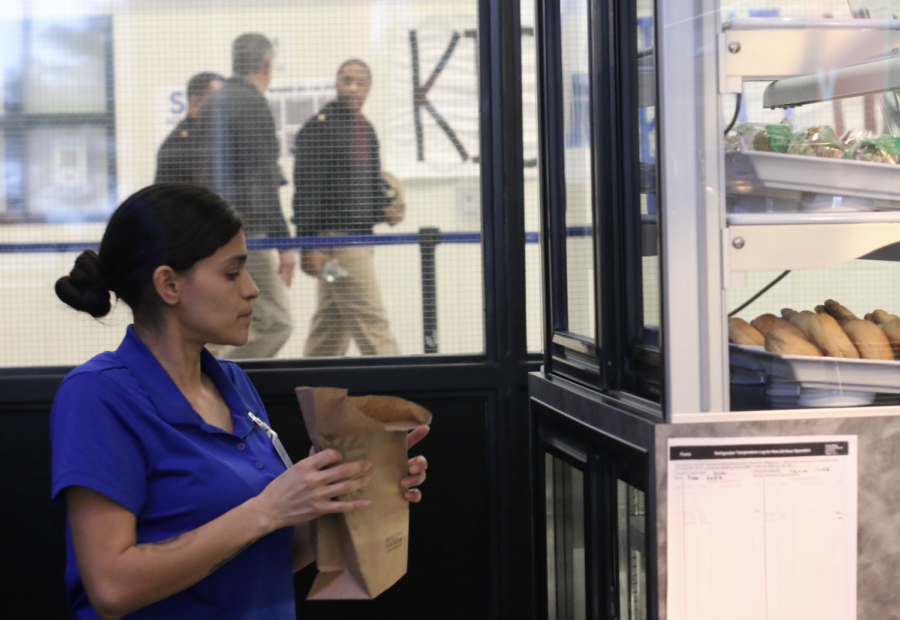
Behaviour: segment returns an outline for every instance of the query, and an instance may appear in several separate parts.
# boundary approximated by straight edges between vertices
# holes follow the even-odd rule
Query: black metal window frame
[[[662,367],[661,342],[649,342],[643,318],[642,255],[642,224],[639,210],[641,187],[639,140],[637,16],[635,0],[589,0],[590,97],[594,267],[597,316],[594,339],[568,330],[567,279],[564,161],[560,0],[541,0],[537,6],[539,105],[542,175],[542,227],[545,309],[545,367],[550,371],[594,389],[627,398],[653,420],[662,418]]]
[[[103,38],[105,74],[105,108],[103,112],[89,113],[29,113],[25,111],[25,70],[31,49],[30,38],[34,23],[40,20],[24,19],[20,21],[22,32],[22,62],[23,70],[15,74],[0,77],[5,93],[3,114],[0,118],[0,131],[3,135],[5,167],[16,170],[17,174],[6,174],[6,212],[0,212],[0,224],[39,223],[47,221],[47,214],[33,210],[28,203],[29,175],[27,135],[30,130],[48,127],[66,127],[92,125],[104,128],[107,145],[107,208],[101,212],[88,212],[81,218],[81,222],[106,221],[117,202],[118,175],[117,171],[114,76],[113,25],[111,16],[93,16],[88,19]]]
[[[263,360],[240,362],[265,402],[295,403],[294,388],[298,385],[347,387],[351,394],[427,394],[430,398],[484,395],[488,404],[486,434],[491,446],[486,477],[490,491],[492,520],[485,526],[491,529],[491,616],[501,620],[534,618],[532,526],[531,515],[522,513],[522,501],[531,505],[530,450],[527,398],[528,373],[538,371],[543,356],[527,352],[525,259],[526,247],[523,174],[520,6],[518,0],[478,0],[479,105],[481,124],[482,243],[484,279],[485,352],[477,354],[363,358],[355,357]],[[46,407],[71,367],[0,368],[0,409],[19,411]],[[440,432],[430,440],[439,441]]]
[[[624,443],[561,412],[532,400],[534,468],[532,475],[534,481],[535,549],[535,578],[538,602],[537,619],[549,619],[547,529],[546,482],[544,455],[549,454],[583,473],[584,499],[586,601],[588,618],[622,618],[619,593],[620,588],[618,566],[617,497],[617,481],[622,481],[651,497],[651,455],[639,447]],[[656,616],[657,584],[651,576],[656,574],[656,553],[647,553],[647,608],[651,618]],[[652,525],[647,531],[646,546],[651,550],[656,544],[655,530]]]

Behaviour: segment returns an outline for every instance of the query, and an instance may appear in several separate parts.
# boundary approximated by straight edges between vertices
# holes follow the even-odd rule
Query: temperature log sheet
[[[668,439],[667,507],[667,620],[856,620],[857,503],[857,436],[807,436],[803,437],[675,438]]]

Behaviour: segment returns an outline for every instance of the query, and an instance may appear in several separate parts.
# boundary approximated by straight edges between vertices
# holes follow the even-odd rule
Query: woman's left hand
[[[417,487],[423,483],[426,478],[426,472],[428,465],[426,458],[420,455],[409,459],[409,475],[401,480],[401,486],[405,489],[404,496],[407,501],[415,503],[419,502],[422,498],[422,494]],[[428,434],[430,430],[428,426],[419,426],[408,434],[408,449],[412,447],[420,441]]]

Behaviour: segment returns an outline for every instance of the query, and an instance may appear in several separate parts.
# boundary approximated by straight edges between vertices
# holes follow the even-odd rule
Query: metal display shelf
[[[900,20],[866,19],[816,19],[747,18],[728,21],[723,24],[719,43],[720,93],[741,93],[743,81],[769,81],[806,75],[821,76],[826,85],[832,83],[832,71],[884,56],[886,51],[900,47]]]
[[[831,266],[863,257],[893,260],[891,255],[870,256],[873,252],[900,242],[900,214],[875,212],[862,214],[846,214],[850,217],[871,216],[884,218],[879,222],[872,221],[857,223],[848,220],[841,223],[813,223],[786,225],[782,222],[775,224],[750,225],[745,223],[755,215],[761,220],[769,214],[751,214],[742,215],[740,220],[745,225],[731,225],[724,231],[725,237],[723,243],[727,272],[741,272],[765,270],[813,269]]]
[[[900,165],[756,151],[726,153],[726,167],[729,193],[752,193],[764,188],[863,198],[886,201],[898,201],[900,186]]]
[[[767,86],[764,92],[763,106],[767,108],[788,108],[813,103],[892,91],[900,89],[900,56],[893,56],[835,70],[825,74],[817,73],[779,80]]]
[[[729,347],[730,364],[748,377],[754,374],[766,380],[771,388],[770,397],[799,397],[799,406],[840,406],[873,404],[876,394],[900,394],[900,362],[894,361],[789,355],[781,355],[765,351],[762,346],[744,346],[731,343]]]

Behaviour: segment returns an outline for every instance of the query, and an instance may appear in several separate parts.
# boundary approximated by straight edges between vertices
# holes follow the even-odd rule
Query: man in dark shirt
[[[280,205],[279,190],[283,177],[278,166],[279,146],[274,118],[263,94],[269,87],[272,77],[273,45],[264,35],[248,32],[237,38],[232,45],[233,76],[217,91],[208,98],[197,119],[199,141],[202,152],[200,177],[202,184],[219,194],[234,206],[243,219],[247,239],[289,237],[289,229]],[[260,289],[260,296],[255,300],[249,340],[243,347],[215,350],[218,356],[233,359],[265,358],[274,356],[287,340],[291,332],[288,292],[296,266],[294,251],[257,250],[249,252],[246,267]]]
[[[178,124],[162,143],[158,153],[155,183],[172,182],[197,183],[196,170],[200,154],[197,150],[196,120],[202,106],[208,97],[224,85],[225,77],[211,72],[203,72],[194,76],[188,81],[186,90],[188,106],[186,117]]]
[[[371,73],[364,61],[353,59],[343,63],[338,71],[336,83],[338,98],[327,105],[308,121],[297,134],[295,145],[293,220],[300,236],[371,235],[375,224],[383,222],[395,224],[402,218],[403,208],[399,188],[386,182],[382,176],[378,140],[372,125],[360,112],[371,86]],[[355,245],[321,250],[304,250],[300,256],[303,272],[319,278],[317,310],[312,320],[310,335],[305,348],[305,355],[315,357],[344,355],[352,337],[363,355],[398,355],[399,348],[389,326],[374,269],[374,247],[370,245]],[[339,264],[347,273],[336,278],[322,271],[329,265]]]

